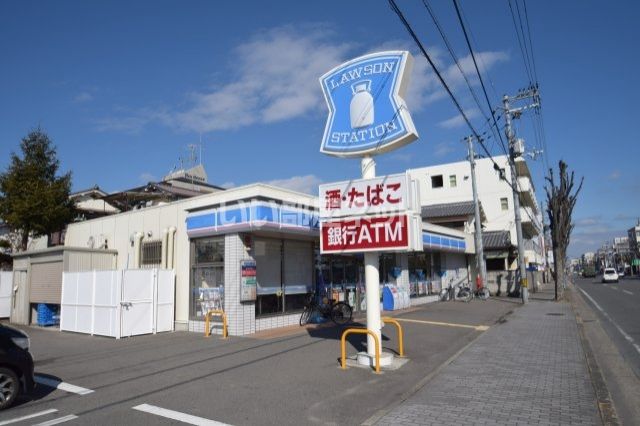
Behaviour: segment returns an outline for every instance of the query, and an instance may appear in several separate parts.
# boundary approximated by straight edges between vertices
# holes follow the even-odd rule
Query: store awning
[[[252,201],[232,206],[218,208],[206,211],[193,212],[188,215],[186,221],[187,233],[189,237],[197,237],[223,234],[233,232],[240,232],[268,230],[286,233],[319,235],[319,220],[317,212],[300,208],[286,206],[266,201]]]

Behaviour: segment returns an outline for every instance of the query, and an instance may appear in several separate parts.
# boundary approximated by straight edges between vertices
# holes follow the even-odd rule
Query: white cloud
[[[229,189],[233,188],[237,185],[233,182],[229,181],[230,182],[225,182],[220,185],[219,186],[223,187],[221,188]]]
[[[434,150],[433,152],[435,157],[440,158],[445,156],[450,153],[454,151],[454,148],[453,143],[449,142],[443,142],[436,145]]]
[[[91,101],[94,98],[92,94],[88,92],[82,92],[78,94],[73,98],[74,102],[78,103],[82,103]]]
[[[190,94],[190,107],[173,115],[171,121],[173,125],[192,131],[205,132],[236,128],[261,123],[270,123],[299,117],[323,108],[323,99],[318,77],[342,61],[352,46],[347,43],[336,43],[328,39],[332,32],[320,26],[297,28],[286,26],[259,33],[247,42],[237,47],[233,54],[236,79],[211,90]]]
[[[429,105],[448,96],[444,88],[428,63],[421,53],[414,53],[414,67],[406,101],[411,112],[417,112]],[[436,48],[429,48],[428,53],[440,71],[443,78],[452,91],[456,90],[466,84],[463,76],[454,62],[446,66],[443,58],[443,52]],[[486,73],[497,64],[509,60],[508,56],[505,52],[493,51],[475,53],[478,65],[486,80]],[[460,67],[469,80],[473,87],[479,84],[471,54],[459,59]]]
[[[618,170],[614,170],[608,177],[609,180],[616,180],[620,178],[621,176],[621,172]]]
[[[230,72],[231,80],[224,81],[209,88],[195,91],[186,95],[186,101],[183,108],[153,110],[148,108],[133,112],[121,111],[121,115],[101,119],[97,123],[98,131],[117,131],[134,133],[139,131],[151,122],[159,122],[174,128],[194,132],[208,132],[233,129],[294,119],[316,112],[325,113],[326,108],[318,78],[334,66],[360,54],[351,42],[337,42],[334,31],[324,25],[288,25],[256,33],[246,41],[231,50]],[[414,64],[406,98],[407,106],[412,113],[420,112],[428,105],[446,97],[446,93],[426,60],[421,54],[414,51]],[[436,47],[429,47],[428,51],[449,85],[454,91],[464,84],[463,78],[455,64],[445,60],[449,56]],[[507,53],[488,51],[476,53],[480,66],[488,70],[508,58]],[[406,41],[390,41],[374,50],[412,50]],[[475,74],[471,57],[466,56],[460,59],[460,66],[470,76]],[[477,85],[477,78],[470,81]]]
[[[447,129],[451,129],[466,125],[466,123],[462,115],[460,114],[455,116],[438,123],[439,126]],[[481,113],[476,109],[464,110],[466,116],[470,120],[476,117]]]
[[[143,129],[144,127],[151,120],[138,116],[131,116],[129,117],[107,117],[96,120],[95,129],[101,132],[108,131],[114,131],[128,133],[137,133]]]
[[[139,180],[145,183],[157,181],[157,177],[154,175],[148,172],[144,172],[139,175]]]
[[[405,163],[409,163],[413,158],[413,155],[408,153],[401,154],[399,153],[395,153],[390,156],[391,160]]]
[[[267,182],[267,184],[292,190],[308,194],[317,195],[318,191],[318,187],[322,182],[322,180],[314,175],[307,175],[303,176],[296,176],[286,179],[280,179]]]

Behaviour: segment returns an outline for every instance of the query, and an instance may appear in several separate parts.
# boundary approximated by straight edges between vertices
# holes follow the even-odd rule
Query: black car
[[[29,337],[23,332],[15,328],[0,324],[0,410],[10,407],[14,402],[19,393],[27,393],[32,391],[35,385],[33,376],[34,370],[33,359],[29,351]]]

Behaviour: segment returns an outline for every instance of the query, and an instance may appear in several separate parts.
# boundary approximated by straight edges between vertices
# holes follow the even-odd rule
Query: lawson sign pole
[[[375,161],[372,156],[392,150],[416,140],[418,136],[403,97],[407,87],[413,59],[408,51],[388,51],[365,55],[335,67],[319,79],[329,109],[329,113],[320,151],[326,154],[344,158],[361,157],[362,179],[376,179]],[[381,342],[381,328],[379,274],[379,252],[386,248],[374,245],[364,252],[367,317],[367,327]],[[333,243],[335,243],[335,231],[354,227],[353,235],[357,235],[361,244],[366,235],[371,236],[370,230],[362,226],[377,228],[373,221],[357,220],[358,225],[343,224],[331,225],[327,231],[333,230]],[[367,335],[367,354],[370,360],[374,359],[376,346],[374,336]],[[321,192],[320,203],[324,202]],[[325,243],[320,243],[322,251]],[[327,247],[330,241],[327,234]],[[398,235],[391,231],[389,235]]]
[[[375,333],[378,342],[382,342],[381,335],[381,320],[379,270],[379,252],[364,252],[365,287],[366,295],[366,304],[367,310],[366,314],[367,324],[367,328]],[[376,178],[375,161],[370,157],[366,157],[361,160],[362,179]],[[371,361],[375,358],[375,349],[376,340],[373,336],[367,335],[367,353]]]

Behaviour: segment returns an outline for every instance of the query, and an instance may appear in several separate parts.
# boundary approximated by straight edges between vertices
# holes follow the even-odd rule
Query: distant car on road
[[[619,278],[621,278],[625,276],[625,268],[623,267],[621,267],[619,268],[617,273],[618,273]]]
[[[34,370],[33,359],[29,351],[30,340],[27,334],[15,328],[0,324],[0,410],[10,407],[14,403],[17,396],[21,393],[27,393],[32,391],[35,385],[33,376]]]
[[[586,265],[585,265],[582,273],[583,277],[587,278],[588,277],[595,277],[596,275],[596,270],[594,265],[592,264],[588,264]]]
[[[618,282],[619,278],[618,274],[614,268],[605,268],[603,274],[602,281],[603,283],[612,282]]]

